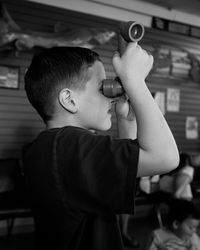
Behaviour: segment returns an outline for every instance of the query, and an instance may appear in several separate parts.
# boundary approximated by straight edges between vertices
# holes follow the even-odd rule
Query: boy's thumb
[[[114,50],[113,58],[119,58],[120,56],[119,52],[116,50],[115,52]]]
[[[113,55],[113,59],[112,62],[113,60],[113,65],[116,66],[117,66],[119,61],[120,55],[118,51],[115,51]]]

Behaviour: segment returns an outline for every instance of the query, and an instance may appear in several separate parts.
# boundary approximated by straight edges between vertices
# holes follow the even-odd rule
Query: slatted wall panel
[[[166,102],[167,88],[175,88],[180,89],[180,112],[172,112],[166,111],[165,116],[172,131],[174,135],[179,148],[179,151],[184,152],[190,152],[192,153],[200,151],[200,143],[199,139],[186,139],[185,132],[185,125],[187,116],[193,116],[197,117],[199,123],[200,121],[200,87],[198,84],[190,83],[178,83],[164,79],[160,78],[149,78],[148,85],[152,92],[161,91],[165,93],[165,100]]]
[[[4,64],[14,66],[18,66],[20,71],[19,80],[20,85],[18,90],[0,88],[0,157],[18,157],[21,151],[21,147],[31,139],[43,126],[40,119],[28,102],[23,89],[23,83],[24,71],[27,66],[29,62],[27,59],[19,57],[17,58],[11,56],[7,57],[0,56],[0,64]]]
[[[20,86],[19,90],[0,89],[0,157],[20,157],[21,149],[23,145],[33,139],[37,133],[44,128],[43,122],[28,102],[24,90],[23,83],[24,74],[25,70],[29,64],[32,56],[32,52],[25,52],[27,53],[11,54],[6,56],[0,55],[0,64],[14,65],[20,67]],[[59,21],[70,27],[102,27],[109,28],[116,30],[118,26],[118,22],[83,14],[24,1],[6,0],[5,3],[11,16],[21,27],[44,32],[53,32],[54,24]],[[179,113],[166,113],[166,117],[177,141],[180,151],[200,151],[200,140],[185,140],[185,116],[197,116],[200,122],[200,88],[198,84],[192,83],[183,84],[166,80],[151,77],[148,81],[149,88],[152,92],[159,91],[166,91],[168,87],[175,87],[181,89],[181,108]],[[166,32],[161,33],[156,31],[147,30],[143,41],[148,42],[156,39],[165,42],[167,39],[170,42],[180,44],[194,51],[200,51],[199,45],[200,41],[193,39],[189,39],[179,36],[169,36]],[[112,53],[116,48],[116,41],[114,38],[111,42],[95,49],[101,56],[106,68],[107,76],[114,77],[113,70],[111,64]],[[109,133],[116,136],[116,121],[113,115],[113,125]]]
[[[190,81],[168,80],[170,79],[150,77],[148,79],[148,84],[152,92],[161,91],[167,93],[167,88],[175,88],[180,89],[180,112],[166,112],[166,118],[172,131],[174,135],[180,151],[183,152],[200,152],[200,139],[186,139],[185,132],[185,124],[187,116],[192,116],[197,117],[199,124],[200,122],[200,83],[197,83]],[[181,48],[186,50],[193,54],[200,55],[200,39],[197,39],[175,34],[151,29],[147,29],[144,38],[144,47],[146,43],[161,43],[170,44],[174,47]],[[200,127],[197,132],[200,132]]]
[[[0,158],[11,157],[20,157],[22,147],[26,143],[32,140],[38,132],[44,129],[44,125],[39,116],[31,106],[27,100],[24,89],[24,73],[29,64],[32,57],[32,52],[24,53],[25,52],[16,54],[1,53],[0,60],[0,64],[2,64],[18,66],[20,70],[20,86],[19,90],[5,89],[0,89]],[[71,28],[76,27],[103,27],[108,28],[110,27],[115,28],[115,22],[109,21],[103,19],[69,11],[57,8],[48,7],[42,5],[24,1],[8,0],[4,2],[11,16],[21,28],[44,32],[54,32],[54,27],[57,21]],[[113,77],[112,67],[110,65],[110,59],[116,43],[113,42],[96,49],[101,55],[107,69],[107,73],[109,77]],[[110,132],[112,135],[112,130]]]

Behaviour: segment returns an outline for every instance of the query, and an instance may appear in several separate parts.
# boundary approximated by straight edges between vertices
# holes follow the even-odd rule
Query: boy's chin
[[[109,123],[102,125],[99,129],[99,131],[108,131],[111,127],[111,123]]]
[[[110,121],[109,119],[101,123],[100,122],[96,124],[96,123],[92,125],[94,126],[90,127],[90,131],[91,130],[102,132],[100,131],[105,132],[107,131],[111,128],[112,124],[111,119]]]

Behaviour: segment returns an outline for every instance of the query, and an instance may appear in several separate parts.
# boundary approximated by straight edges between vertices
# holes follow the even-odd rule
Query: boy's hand
[[[113,57],[113,65],[116,73],[119,77],[121,80],[123,85],[126,85],[127,82],[132,82],[133,84],[142,81],[140,80],[144,81],[152,67],[153,63],[153,57],[150,55],[144,50],[136,43],[129,43],[124,53],[120,58],[120,56],[118,52],[115,53]]]
[[[115,108],[116,115],[117,119],[118,135],[119,138],[123,139],[127,138],[128,139],[136,139],[137,135],[137,127],[135,114],[131,105],[131,104],[126,95],[121,96],[116,103]]]
[[[120,97],[116,103],[115,108],[116,115],[118,120],[121,119],[123,119],[129,121],[135,121],[135,115],[133,109],[127,96],[123,95],[124,96]]]

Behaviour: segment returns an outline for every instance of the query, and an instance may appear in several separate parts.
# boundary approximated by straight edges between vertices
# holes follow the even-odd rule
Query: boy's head
[[[84,108],[86,108],[88,113],[91,111],[88,109],[97,108],[97,103],[92,103],[91,100],[97,93],[96,89],[98,88],[98,94],[101,94],[101,100],[98,102],[104,102],[110,100],[103,96],[101,89],[102,82],[105,78],[105,71],[98,54],[86,48],[74,47],[56,47],[47,49],[38,54],[33,57],[31,64],[25,75],[25,89],[30,102],[40,115],[46,124],[53,119],[57,119],[59,112],[63,114],[67,113],[75,115],[79,126],[90,128],[90,121],[86,122],[88,118],[84,116]],[[100,129],[108,129],[109,125],[107,120],[107,125],[103,127],[100,126]],[[91,125],[92,129],[98,129],[95,124]],[[90,89],[96,87],[95,91]],[[83,94],[87,92],[88,96]],[[88,92],[88,88],[92,91]],[[99,99],[99,96],[94,97]]]
[[[182,199],[172,199],[169,203],[169,209],[168,214],[166,219],[167,219],[168,224],[176,234],[182,238],[190,236],[195,232],[198,226],[199,222],[199,214],[198,209],[195,204],[191,201],[186,200]]]

